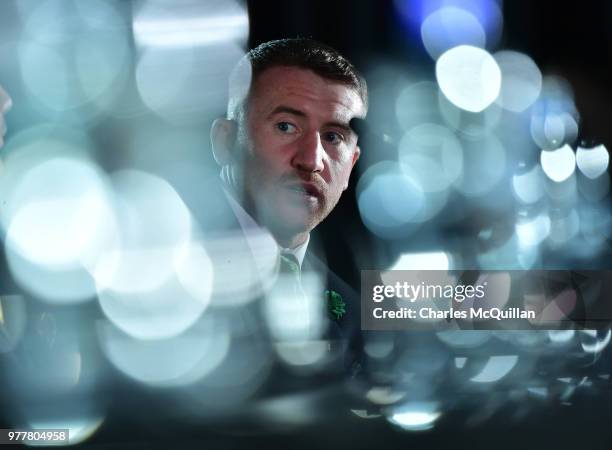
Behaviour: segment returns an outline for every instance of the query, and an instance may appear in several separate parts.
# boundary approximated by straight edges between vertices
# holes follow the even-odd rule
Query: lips
[[[288,190],[307,196],[319,198],[322,196],[322,191],[315,184],[309,183],[300,183],[296,184],[292,184],[287,187]]]

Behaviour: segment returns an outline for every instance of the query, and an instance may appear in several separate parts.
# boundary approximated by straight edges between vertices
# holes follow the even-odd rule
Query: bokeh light
[[[402,138],[399,144],[399,159],[402,169],[418,179],[424,192],[437,192],[445,190],[459,177],[463,170],[463,155],[461,143],[448,128],[435,124],[425,123],[408,130]]]
[[[498,246],[478,254],[477,258],[479,263],[479,266],[488,270],[525,270],[533,268],[540,255],[539,251],[537,246],[523,246],[515,233],[514,233]]]
[[[500,92],[501,86],[501,71],[494,58],[487,51],[473,46],[463,45],[453,48],[441,55],[436,63],[436,77],[441,90],[449,101],[466,111],[475,112],[480,112],[496,100]]]
[[[517,198],[524,204],[532,204],[538,202],[544,194],[544,190],[543,186],[544,180],[544,174],[540,165],[536,164],[529,170],[513,176],[512,181],[513,190]]]
[[[574,101],[573,89],[567,80],[560,77],[544,76],[542,83],[542,90],[538,99],[532,108],[530,129],[533,140],[541,149],[550,150],[558,148],[565,144],[573,145],[578,133],[579,116]]]
[[[304,274],[301,277],[302,292],[296,292],[293,275],[280,274],[273,287],[267,294],[264,309],[272,337],[276,341],[301,342],[321,339],[326,326],[325,317],[324,304],[321,300],[321,294],[324,290],[321,281],[315,276],[311,277]]]
[[[395,100],[395,110],[397,119],[400,125],[406,130],[408,130],[425,123],[441,123],[442,121],[437,103],[439,90],[435,83],[428,81],[420,81],[422,82],[412,83],[402,89]]]
[[[579,169],[585,176],[591,179],[597,178],[607,170],[609,165],[609,155],[608,151],[604,145],[598,145],[591,148],[586,148],[579,146],[577,147],[576,156],[576,162]]]
[[[151,290],[162,284],[171,277],[174,271],[173,264],[175,253],[191,240],[191,218],[188,210],[174,189],[165,180],[147,173],[131,170],[122,170],[113,174],[111,178],[115,197],[114,208],[119,234],[94,263],[88,266],[97,283],[99,290],[110,289],[119,293],[127,293]]]
[[[174,189],[165,181],[153,175],[133,170],[115,172],[112,177],[115,199],[114,208],[118,226],[118,236],[88,268],[94,277],[99,301],[105,315],[119,328],[131,336],[141,339],[158,339],[172,337],[184,331],[196,321],[209,304],[212,287],[212,268],[203,249],[196,250],[192,241],[192,223],[190,213]],[[199,277],[201,285],[195,286],[193,276]],[[185,268],[187,262],[198,262],[193,267]]]
[[[102,323],[97,329],[97,335],[106,356],[117,369],[131,378],[150,386],[178,387],[191,385],[216,368],[226,356],[229,350],[231,339],[227,324],[211,317],[203,320],[184,332],[171,338],[148,340],[135,339],[125,334],[109,323]]]
[[[411,179],[404,173],[399,165],[389,162],[385,162],[372,166],[362,175],[357,188],[359,193],[358,202],[360,213],[365,223],[375,232],[384,233],[388,227],[398,227],[408,224],[419,214],[424,202],[424,195],[423,190],[416,180]]]
[[[202,85],[225,85],[231,68],[244,54],[240,47],[233,44],[224,44],[220,46],[202,49],[189,47],[178,49],[173,49],[152,47],[144,49],[136,69],[136,79],[138,90],[144,104],[154,112],[173,123],[194,123],[200,121],[203,115],[224,109],[227,94],[224,89],[213,90],[201,89]]]
[[[214,267],[210,259],[202,242],[193,241],[185,242],[176,250],[174,257],[174,270],[180,282],[190,296],[197,300],[204,305],[210,301],[213,287]]]
[[[520,112],[524,111],[532,105],[538,98],[542,89],[542,74],[532,59],[528,56],[518,52],[505,50],[495,53],[493,56],[500,68],[502,76],[502,80],[500,94],[496,101],[499,104],[505,109],[514,112]]]
[[[434,402],[409,402],[401,406],[394,408],[388,418],[391,423],[406,431],[422,431],[431,429],[436,421],[441,415],[438,404]]]
[[[455,188],[464,195],[469,196],[474,196],[485,195],[506,175],[507,163],[506,150],[498,138],[494,134],[490,134],[475,138],[462,139],[463,155],[463,171],[461,175],[454,183]]]
[[[277,342],[274,346],[278,357],[296,373],[309,374],[323,366],[325,359],[329,352],[330,345],[329,341],[321,340],[314,340],[291,342]]]
[[[166,2],[155,0],[142,0],[135,3],[133,30],[136,42],[141,46],[166,47],[170,48],[204,46],[229,42],[244,43],[248,35],[249,21],[246,9],[237,1],[190,2],[182,8],[174,8]]]
[[[150,289],[128,292],[117,291],[110,289],[103,289],[98,292],[98,300],[104,313],[109,320],[125,333],[135,338],[146,340],[161,339],[173,337],[185,331],[197,321],[207,307],[209,298],[204,301],[200,298],[191,296],[175,276],[171,276],[162,283]]]
[[[2,226],[6,230],[5,245],[9,265],[14,276],[23,287],[41,298],[54,302],[68,302],[81,301],[92,297],[95,292],[93,281],[83,266],[88,262],[95,261],[113,238],[111,195],[106,177],[89,156],[90,142],[78,133],[50,126],[41,126],[23,131],[6,147],[5,174],[0,181],[0,190],[4,203],[1,213]]]
[[[482,346],[488,342],[492,338],[493,334],[489,331],[469,330],[449,330],[447,331],[442,331],[436,332],[436,336],[440,341],[453,348],[463,349],[470,348],[477,348]],[[460,360],[458,365],[464,365],[467,360]]]
[[[547,113],[544,115],[537,111],[532,115],[531,130],[532,136],[537,145],[546,150],[554,149],[558,147],[563,143],[569,143],[573,142],[577,135],[578,127],[575,119],[568,113]]]
[[[56,430],[68,430],[68,446],[81,444],[95,434],[104,422],[105,418],[103,415],[97,415],[91,414],[91,416],[78,416],[60,419],[33,419],[28,422],[29,429],[34,430],[40,429],[45,430],[53,429]],[[32,441],[25,445],[36,447],[39,446],[47,446],[49,443]]]
[[[580,221],[579,216],[576,210],[572,210],[567,213],[558,215],[560,216],[551,218],[549,241],[551,243],[555,246],[559,246],[568,242],[578,234],[580,225]]]
[[[581,345],[584,351],[591,354],[596,354],[602,352],[609,344],[612,337],[612,330],[609,329],[605,330],[582,330],[578,332],[581,341]]]
[[[26,37],[21,43],[19,49],[20,68],[27,91],[44,114],[54,116],[60,113],[66,118],[75,121],[84,121],[110,106],[125,84],[130,54],[128,28],[125,20],[112,2],[97,0],[85,3],[69,1],[62,4],[47,0],[39,3],[26,14],[24,33]],[[80,108],[78,114],[73,110]],[[81,108],[87,106],[87,111]]]
[[[464,136],[480,136],[495,131],[499,125],[503,115],[503,110],[497,103],[493,103],[480,112],[470,112],[462,109],[449,101],[440,90],[438,97],[438,106],[445,123],[457,133]]]
[[[453,6],[443,7],[429,15],[423,22],[421,26],[421,36],[424,46],[431,57],[435,60],[443,53],[451,48],[461,45],[469,45],[477,47],[484,48],[486,43],[486,35],[484,30],[476,17],[469,12]]]
[[[401,20],[406,27],[416,35],[421,28],[425,21],[439,10],[449,8],[458,9],[469,14],[477,20],[486,35],[486,42],[488,47],[493,47],[497,45],[501,36],[503,21],[502,13],[499,4],[497,0],[394,0],[394,4]],[[441,31],[451,29],[456,27],[461,29],[466,26],[463,22],[452,16],[455,20],[441,29]]]
[[[491,356],[486,362],[484,366],[479,373],[472,377],[470,381],[477,383],[492,383],[498,381],[508,374],[515,366],[518,361],[518,356],[514,355],[505,355],[503,356]]]
[[[551,227],[551,221],[548,215],[542,214],[533,218],[521,219],[518,220],[515,227],[516,234],[522,246],[531,246],[538,245],[548,237]]]
[[[192,2],[182,8],[171,8],[167,3],[156,1],[144,1],[135,4],[133,31],[136,42],[141,48],[141,54],[136,67],[136,79],[138,91],[145,105],[155,113],[173,123],[183,124],[198,123],[205,114],[216,113],[223,110],[227,99],[227,79],[232,68],[244,54],[243,46],[248,35],[249,20],[245,7],[235,1],[206,3]],[[225,86],[226,89],[202,89],[202,86]]]
[[[15,186],[10,200],[11,208],[14,212],[8,221],[6,241],[9,246],[28,260],[41,265],[63,267],[77,264],[81,255],[104,243],[97,240],[98,224],[103,223],[109,212],[107,194],[101,174],[91,163],[74,159],[56,158],[44,162],[32,168],[24,174],[19,184]]]
[[[558,183],[565,181],[574,173],[576,162],[576,157],[571,147],[566,144],[559,148],[550,151],[542,150],[540,156],[540,162],[543,170],[547,177]]]
[[[388,270],[392,271],[399,270],[448,270],[450,267],[449,255],[443,252],[431,252],[429,253],[407,253],[401,254],[392,266]]]

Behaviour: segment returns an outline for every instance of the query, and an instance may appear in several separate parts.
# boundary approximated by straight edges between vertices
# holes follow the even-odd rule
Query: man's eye
[[[324,139],[328,142],[332,144],[340,144],[344,139],[344,137],[340,134],[336,132],[327,132],[323,134]]]
[[[288,122],[280,122],[276,124],[277,129],[282,132],[285,133],[292,133],[296,131],[296,127],[292,124]]]

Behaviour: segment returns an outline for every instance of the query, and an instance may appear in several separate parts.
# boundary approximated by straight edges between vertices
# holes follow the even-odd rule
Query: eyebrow
[[[288,113],[297,116],[302,117],[306,117],[306,114],[302,111],[287,106],[281,105],[275,108],[267,117],[271,117],[277,114],[282,113]]]
[[[300,110],[288,106],[278,105],[267,117],[272,117],[277,114],[282,113],[286,113],[294,115],[300,117],[306,117],[306,113]],[[332,121],[333,122],[326,122],[323,126],[330,127],[334,127],[339,128],[347,132],[356,133],[348,124]]]

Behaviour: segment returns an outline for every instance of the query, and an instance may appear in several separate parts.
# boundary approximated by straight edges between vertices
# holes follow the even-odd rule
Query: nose
[[[304,134],[297,144],[298,146],[292,160],[292,165],[296,168],[308,172],[322,172],[324,167],[323,159],[325,151],[322,144],[320,135],[318,131],[314,131],[309,133]]]

